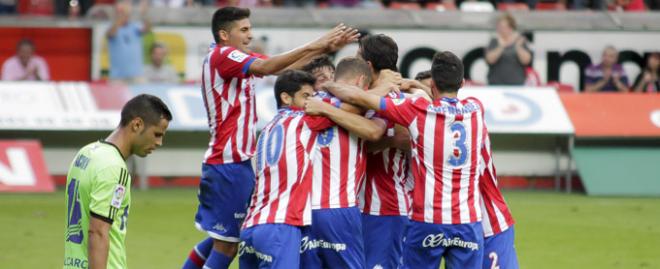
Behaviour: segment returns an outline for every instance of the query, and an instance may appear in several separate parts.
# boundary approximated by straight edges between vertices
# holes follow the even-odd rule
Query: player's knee
[[[229,257],[235,257],[237,253],[238,247],[238,243],[232,242],[228,242],[215,239],[214,238],[213,246],[214,250],[221,253],[226,256]]]

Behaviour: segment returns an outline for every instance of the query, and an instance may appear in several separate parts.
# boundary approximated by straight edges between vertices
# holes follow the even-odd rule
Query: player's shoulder
[[[109,169],[118,169],[116,170],[127,169],[126,164],[118,148],[114,145],[108,142],[100,140],[89,144],[84,147],[80,150],[79,156],[82,155],[89,159],[89,165],[94,169],[98,171]]]
[[[478,110],[483,110],[483,104],[478,98],[471,96],[466,98],[465,98],[460,101],[461,102],[463,106],[477,106],[474,108],[480,109]]]

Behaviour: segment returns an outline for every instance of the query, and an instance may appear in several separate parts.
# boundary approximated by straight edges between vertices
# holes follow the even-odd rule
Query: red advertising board
[[[54,186],[53,181],[47,170],[44,159],[41,144],[35,140],[0,140],[0,192],[54,192]]]
[[[560,97],[570,117],[575,129],[575,136],[580,137],[614,137],[645,138],[660,137],[660,94],[643,94],[631,93],[627,94],[613,93],[561,93]]]

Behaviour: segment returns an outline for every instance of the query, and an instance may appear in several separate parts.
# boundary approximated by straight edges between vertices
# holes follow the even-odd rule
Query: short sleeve
[[[315,116],[305,115],[304,117],[303,115],[303,120],[307,125],[310,130],[315,131],[320,131],[332,127],[336,125],[334,122],[327,118],[322,116]]]
[[[90,200],[89,204],[90,212],[93,216],[97,217],[109,223],[112,223],[116,216],[124,200],[129,187],[128,184],[129,175],[127,170],[119,166],[113,166],[101,170],[96,174],[94,182],[90,191]]]
[[[585,83],[588,84],[592,84],[596,83],[599,79],[599,78],[597,75],[598,70],[593,66],[589,66],[585,71]]]
[[[253,56],[252,56],[231,47],[224,47],[219,49],[220,57],[217,58],[218,60],[214,62],[219,70],[222,77],[226,79],[235,78],[245,78],[248,73],[250,65],[258,58]]]
[[[389,120],[401,125],[407,126],[416,118],[418,109],[417,111],[416,105],[420,104],[420,102],[425,102],[424,98],[402,98],[394,99],[387,97],[381,98],[380,109],[378,112],[378,114]]]

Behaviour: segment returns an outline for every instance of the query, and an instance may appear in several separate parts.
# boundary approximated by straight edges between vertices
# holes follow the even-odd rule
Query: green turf
[[[522,269],[565,268],[646,268],[660,268],[660,198],[606,198],[548,193],[524,192],[506,192],[505,195],[516,219],[516,247]],[[134,191],[127,237],[128,260],[130,268],[178,268],[192,246],[204,236],[193,228],[193,219],[196,208],[196,191],[192,189],[154,190],[146,192]],[[0,268],[24,269],[31,268],[62,268],[65,201],[63,191],[52,194],[0,194]]]

